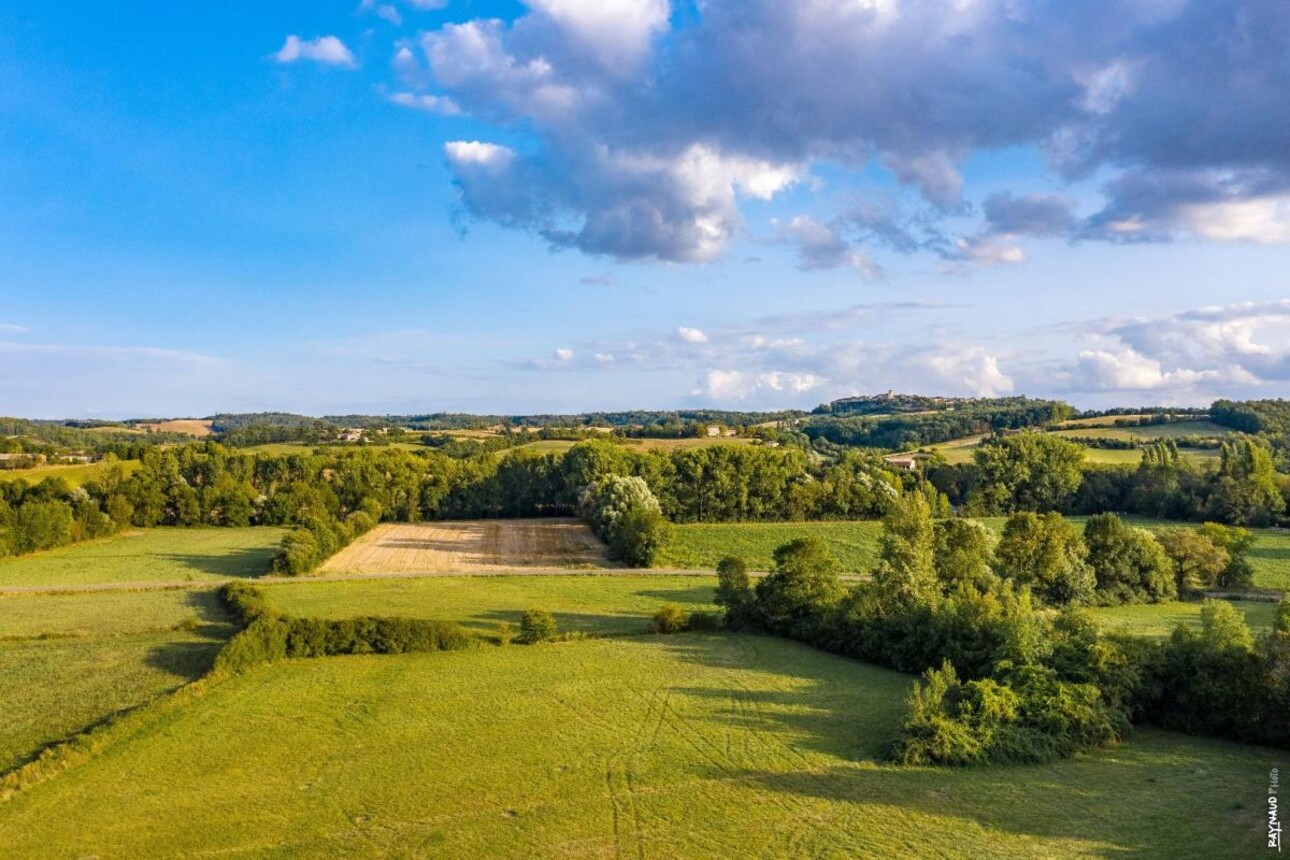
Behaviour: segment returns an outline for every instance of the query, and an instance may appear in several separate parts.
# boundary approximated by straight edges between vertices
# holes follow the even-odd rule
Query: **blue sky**
[[[521,412],[694,406],[805,407],[845,394],[891,389],[947,394],[1059,396],[1082,405],[1206,402],[1215,397],[1290,394],[1290,51],[1290,3],[1127,0],[1085,5],[1021,0],[713,0],[283,2],[176,10],[173,5],[9,2],[0,7],[0,413],[50,417],[173,415],[275,409],[309,412]]]

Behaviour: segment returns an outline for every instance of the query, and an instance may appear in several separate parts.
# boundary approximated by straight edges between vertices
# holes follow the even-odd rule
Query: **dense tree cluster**
[[[822,438],[839,445],[881,448],[900,450],[940,443],[970,436],[991,434],[1005,430],[1044,426],[1066,420],[1074,410],[1063,402],[1007,398],[996,400],[972,400],[952,402],[935,411],[891,415],[843,416],[821,416],[810,419],[802,428],[811,439]]]
[[[990,569],[988,539],[969,528],[934,525],[923,498],[911,495],[885,520],[881,562],[870,581],[845,589],[824,547],[809,540],[785,545],[776,553],[774,570],[753,587],[739,559],[724,559],[718,571],[717,599],[731,628],[754,627],[903,671],[928,673],[910,699],[907,721],[891,752],[894,759],[907,763],[944,764],[1046,761],[1094,748],[1123,736],[1133,720],[1282,747],[1290,744],[1290,605],[1282,604],[1275,633],[1255,640],[1230,604],[1207,602],[1199,634],[1181,629],[1166,643],[1104,636],[1066,594],[1101,590],[1114,599],[1170,592],[1175,581],[1163,548],[1112,517],[1092,521],[1086,538],[1058,528],[1059,518],[1024,513],[1013,516]],[[1045,582],[1025,559],[1040,560],[1075,584],[1045,592],[1060,611],[1039,612],[1030,589]]]

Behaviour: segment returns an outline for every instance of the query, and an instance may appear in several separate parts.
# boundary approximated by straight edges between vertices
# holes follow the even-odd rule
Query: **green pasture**
[[[90,464],[42,465],[26,469],[0,469],[0,481],[12,481],[23,480],[30,484],[36,484],[50,477],[61,478],[74,488],[94,480],[111,464],[105,463],[92,463]],[[137,470],[142,464],[137,460],[125,460],[116,462],[127,475]]]
[[[1202,602],[1169,602],[1157,604],[1142,604],[1095,608],[1091,610],[1103,630],[1109,633],[1120,633],[1159,639],[1167,638],[1180,624],[1199,629]],[[1270,630],[1275,619],[1276,603],[1261,601],[1230,601],[1241,612],[1250,628],[1256,633]]]
[[[499,624],[508,623],[517,628],[523,611],[537,607],[554,613],[562,631],[601,635],[639,634],[648,631],[651,617],[663,603],[678,603],[690,611],[718,611],[712,600],[716,577],[637,575],[626,574],[569,576],[485,576],[441,577],[352,581],[303,581],[266,586],[271,601],[293,615],[340,619],[363,615],[397,616],[456,621],[478,633],[493,637]]]
[[[0,765],[0,773],[31,759],[45,746],[69,738],[113,716],[162,697],[208,671],[223,640],[224,628],[209,626],[204,628],[100,637],[0,641]],[[0,840],[0,856],[6,856],[6,837]],[[0,822],[5,816],[0,805]],[[0,823],[0,833],[8,829]]]
[[[599,640],[421,655],[328,658],[267,666],[194,695],[164,702],[109,731],[96,755],[0,804],[0,858],[231,856],[314,857],[644,857],[1125,858],[1262,856],[1268,751],[1150,731],[1118,747],[1047,766],[946,769],[899,768],[878,763],[901,721],[910,678],[777,639],[735,635],[687,636]]]
[[[773,564],[773,553],[776,548],[798,538],[812,536],[824,541],[841,563],[842,571],[850,573],[869,573],[877,562],[882,524],[877,521],[820,521],[822,522],[682,524],[674,526],[654,566],[661,568],[714,570],[720,558],[731,555],[742,557],[752,570],[770,570]]]
[[[0,559],[0,588],[27,586],[49,587],[131,583],[216,582],[232,577],[257,577],[267,573],[272,556],[285,533],[282,528],[252,527],[248,528],[158,528],[132,531],[111,537],[18,557]]]

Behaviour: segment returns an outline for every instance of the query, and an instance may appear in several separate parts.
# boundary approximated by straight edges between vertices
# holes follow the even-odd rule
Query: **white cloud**
[[[303,40],[295,34],[288,36],[283,46],[273,57],[279,63],[293,63],[300,60],[309,60],[325,64],[342,66],[351,68],[357,65],[355,57],[339,38],[332,36],[325,36],[310,40]]]
[[[714,369],[707,372],[696,395],[718,403],[735,403],[768,396],[772,399],[786,394],[803,395],[819,387],[824,382],[811,374],[770,371],[759,373]]]
[[[604,68],[619,73],[630,72],[636,68],[649,50],[652,39],[666,29],[670,12],[669,0],[553,0],[526,0],[534,12],[550,21],[584,52]]]
[[[917,376],[921,376],[932,390],[954,394],[963,394],[982,397],[994,397],[1011,393],[1014,389],[1014,380],[1000,369],[997,357],[978,346],[938,348],[906,356],[905,360]]]
[[[503,169],[515,158],[516,153],[508,147],[491,143],[476,141],[451,141],[444,144],[444,152],[455,166],[477,166],[497,170]]]
[[[449,97],[430,94],[416,94],[408,92],[392,93],[387,97],[389,101],[395,104],[412,109],[447,116],[459,116],[462,112],[458,105]]]
[[[1185,388],[1206,380],[1216,380],[1220,375],[1215,371],[1197,371],[1182,369],[1166,372],[1159,361],[1142,355],[1131,349],[1125,349],[1114,352],[1101,350],[1088,350],[1080,352],[1078,359],[1079,383],[1085,390],[1134,390],[1138,391]]]
[[[397,8],[390,4],[379,3],[377,0],[361,0],[360,6],[360,10],[373,13],[382,19],[396,26],[401,26],[403,22],[402,17]]]
[[[1179,206],[1177,216],[1182,225],[1196,236],[1218,242],[1245,242],[1257,244],[1290,244],[1290,194],[1270,197],[1223,202],[1184,204]]]
[[[682,326],[677,329],[677,334],[680,339],[688,343],[695,344],[707,343],[709,340],[708,336],[700,329]]]
[[[450,0],[405,0],[409,6],[420,10],[429,11],[441,10],[445,8],[449,5]]]
[[[559,362],[570,362],[575,356],[574,350],[567,348],[556,348],[553,353],[553,358]]]
[[[10,323],[0,323],[0,333],[15,334],[23,334],[28,333],[32,330],[26,326]]]

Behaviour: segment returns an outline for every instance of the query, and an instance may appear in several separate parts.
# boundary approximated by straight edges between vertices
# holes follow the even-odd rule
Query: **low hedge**
[[[393,617],[366,617],[340,620],[287,617],[270,604],[262,590],[245,582],[233,582],[220,587],[220,597],[229,614],[246,627],[228,642],[218,655],[215,665],[217,669],[238,672],[259,664],[289,657],[300,658],[356,654],[392,654],[457,650],[470,646],[472,638],[460,625],[451,622]]]

